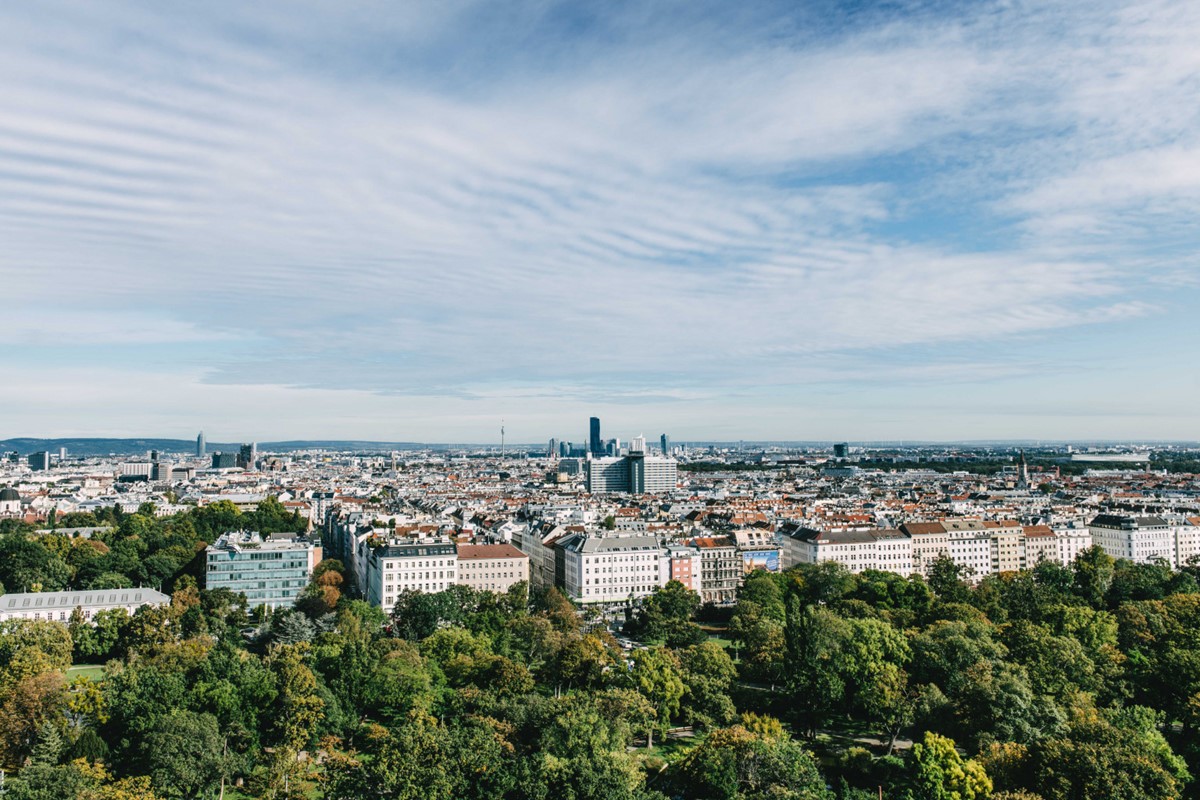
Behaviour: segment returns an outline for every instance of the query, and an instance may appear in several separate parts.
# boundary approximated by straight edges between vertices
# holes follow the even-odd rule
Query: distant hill
[[[163,454],[195,454],[195,440],[145,438],[141,439],[107,438],[11,438],[0,440],[0,452],[17,452],[23,455],[41,451],[56,453],[64,446],[69,456],[139,455],[154,449]],[[382,451],[416,449],[440,449],[446,446],[404,442],[383,442],[328,440],[294,440],[279,442],[257,442],[259,451],[280,452],[314,449],[370,451]],[[207,442],[206,452],[236,452],[242,443]]]

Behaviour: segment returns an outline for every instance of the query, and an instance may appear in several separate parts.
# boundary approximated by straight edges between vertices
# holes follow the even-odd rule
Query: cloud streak
[[[215,388],[276,386],[279,392],[333,391],[349,415],[371,395],[392,399],[397,413],[441,397],[470,419],[508,403],[571,402],[624,404],[623,413],[719,414],[773,405],[776,387],[819,387],[823,399],[840,387],[954,374],[960,348],[972,348],[967,374],[1000,395],[1055,363],[1074,370],[1074,354],[1056,344],[1063,330],[1095,330],[1195,310],[1193,214],[1199,185],[1194,42],[1200,16],[1187,5],[983,5],[973,14],[824,13],[798,19],[785,5],[741,14],[686,4],[658,14],[616,5],[599,18],[572,4],[516,4],[500,19],[492,6],[465,2],[427,8],[209,5],[185,10],[139,4],[55,3],[0,11],[0,265],[12,305],[50,308],[98,342],[119,342],[121,368],[137,365],[136,345],[181,344],[178,367]],[[56,339],[54,366],[104,366],[94,347]],[[899,435],[934,437],[938,423],[916,396]],[[36,347],[25,310],[0,341]],[[24,399],[0,392],[17,421],[31,414]],[[897,354],[926,366],[900,375],[891,367]],[[248,403],[238,425],[266,424]],[[1040,353],[1022,367],[1018,352],[1033,345]],[[1169,234],[1170,252],[1145,244]],[[372,436],[367,420],[345,435]],[[454,429],[443,417],[430,436]],[[1182,288],[1164,302],[1163,284]]]

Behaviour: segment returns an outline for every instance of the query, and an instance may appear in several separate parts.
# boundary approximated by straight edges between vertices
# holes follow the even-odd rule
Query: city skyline
[[[1200,88],[1194,80],[1200,7],[1169,2],[927,4],[903,13],[891,5],[666,3],[595,8],[568,3],[319,6],[51,2],[0,8],[0,238],[1,436],[194,436],[199,427],[225,441],[327,438],[454,442],[510,441],[574,440],[590,413],[607,431],[697,441],[1200,440],[1195,401],[1200,384],[1185,343],[1200,340],[1196,207],[1200,194]]]

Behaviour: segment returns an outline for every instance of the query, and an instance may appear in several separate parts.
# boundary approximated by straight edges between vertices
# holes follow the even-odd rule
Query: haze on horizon
[[[601,416],[607,436],[670,433],[675,440],[1200,439],[1193,349],[1200,338],[1197,210],[1200,205],[1200,5],[1186,2],[928,2],[901,13],[890,3],[679,2],[590,4],[554,2],[400,4],[47,2],[0,7],[0,436],[209,436],[229,441],[323,438],[451,442],[493,442],[504,419],[509,441],[583,440],[588,416]]]

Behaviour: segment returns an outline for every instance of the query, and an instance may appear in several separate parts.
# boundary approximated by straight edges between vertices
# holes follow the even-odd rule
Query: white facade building
[[[442,591],[457,583],[458,561],[455,544],[446,539],[409,542],[397,540],[383,546],[372,548],[366,562],[367,601],[390,612],[400,593],[409,590],[433,593]]]
[[[170,603],[170,597],[156,590],[145,588],[130,589],[92,590],[6,594],[0,597],[0,620],[20,619],[49,620],[68,623],[74,610],[80,609],[85,619],[91,621],[100,610],[123,609],[131,615],[144,605],[164,605]]]
[[[853,573],[859,573],[865,570],[884,570],[907,576],[913,572],[912,553],[912,539],[895,529],[843,530],[822,531],[810,528],[796,528],[785,533],[783,549],[784,567],[788,568],[802,564],[815,564],[830,561],[840,563]]]
[[[1112,557],[1128,559],[1140,564],[1160,559],[1175,569],[1186,566],[1190,558],[1200,553],[1199,530],[1184,520],[1170,521],[1161,517],[1102,514],[1093,519],[1089,524],[1092,540]]]
[[[612,603],[645,597],[670,579],[670,562],[655,536],[641,534],[575,533],[558,542],[556,546],[561,551],[563,570],[563,589],[570,599],[583,603]]]

